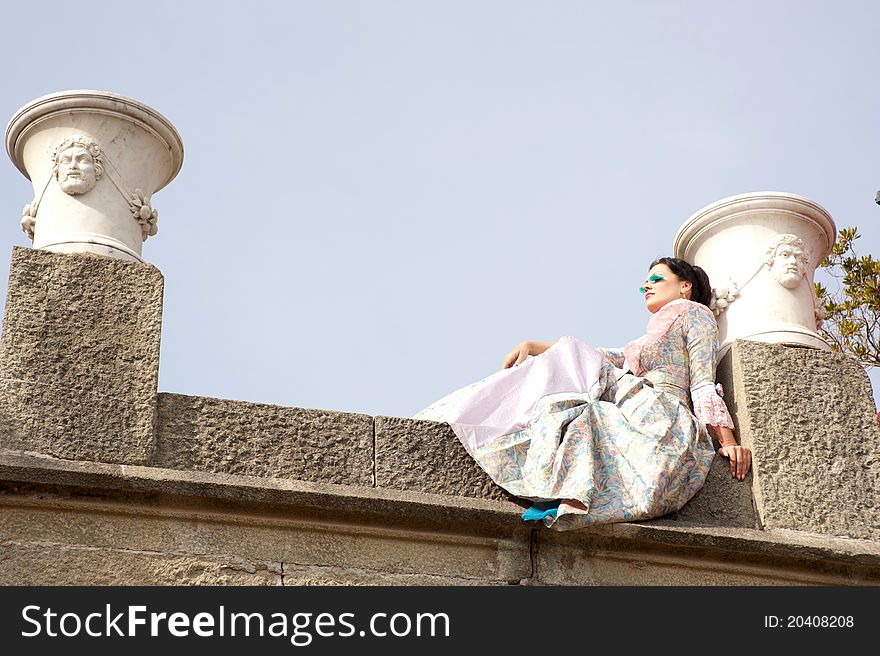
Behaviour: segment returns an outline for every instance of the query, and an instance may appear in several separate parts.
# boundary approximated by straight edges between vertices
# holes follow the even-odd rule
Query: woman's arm
[[[689,312],[689,324],[686,334],[686,345],[688,353],[691,395],[695,414],[698,420],[705,424],[710,433],[718,440],[721,446],[719,453],[729,459],[731,475],[743,481],[750,468],[751,456],[749,449],[738,445],[733,432],[733,423],[723,399],[717,393],[714,383],[718,328],[714,319],[706,316],[700,309],[694,309]]]
[[[502,367],[504,369],[521,364],[529,355],[539,355],[549,349],[555,343],[549,342],[524,341],[519,344],[511,351],[505,357]]]
[[[502,367],[504,369],[517,365],[524,361],[526,357],[530,355],[534,356],[542,354],[552,346],[556,342],[546,342],[524,341],[519,344],[509,353],[505,357]],[[620,368],[624,367],[624,356],[623,349],[613,348],[597,348],[604,358],[615,367]]]

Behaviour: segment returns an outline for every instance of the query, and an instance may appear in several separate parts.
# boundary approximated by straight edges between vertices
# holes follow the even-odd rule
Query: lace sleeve
[[[596,348],[601,354],[602,352],[603,357],[615,367],[620,368],[624,368],[624,353],[622,348]]]
[[[700,422],[704,424],[734,428],[729,412],[714,383],[715,377],[715,365],[718,343],[718,328],[713,316],[701,307],[692,309],[689,313],[689,323],[686,334],[686,344],[688,353],[691,397],[695,415]]]
[[[701,423],[716,426],[723,426],[734,430],[734,425],[725,403],[718,391],[721,386],[707,383],[691,390],[691,394],[695,415]]]

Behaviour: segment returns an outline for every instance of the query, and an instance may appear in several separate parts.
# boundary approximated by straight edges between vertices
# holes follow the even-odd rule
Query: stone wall
[[[784,528],[880,541],[880,428],[867,374],[853,359],[843,354],[739,340],[719,367],[719,378],[731,393],[729,401],[741,441],[753,451],[752,489],[760,523],[765,528]]]
[[[156,433],[156,448],[151,461],[153,466],[182,470],[280,478],[368,486],[373,485],[373,418],[365,415],[305,409],[173,394],[158,394],[158,429]]]
[[[843,539],[791,531],[689,525],[670,519],[604,526],[564,534],[529,526],[517,519],[521,508],[512,502],[301,481],[63,460],[46,456],[0,450],[0,584],[419,585],[665,585],[880,584],[880,545],[874,542]]]
[[[150,460],[154,445],[162,306],[163,277],[153,266],[90,255],[67,256],[17,247],[13,250],[0,351],[0,446],[41,452],[64,458],[145,465]]]
[[[158,397],[158,425],[155,451],[149,465],[166,469],[351,485],[442,495],[514,502],[524,507],[528,506],[497,486],[468,454],[448,425],[438,422],[276,406],[246,402],[160,393]],[[719,458],[714,462],[705,486],[686,507],[671,517],[678,522],[691,524],[756,528],[756,519],[749,485],[731,478],[725,461]]]

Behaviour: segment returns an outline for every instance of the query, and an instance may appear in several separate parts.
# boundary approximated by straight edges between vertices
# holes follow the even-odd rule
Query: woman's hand
[[[731,475],[741,481],[743,481],[750,468],[751,462],[751,451],[747,448],[735,444],[724,446],[719,449],[718,453],[729,459]]]
[[[708,425],[709,432],[719,440],[721,447],[718,452],[723,456],[729,459],[731,475],[741,481],[745,478],[750,468],[751,462],[751,454],[750,450],[737,444],[732,430],[729,427]]]
[[[506,355],[501,369],[505,369],[518,365],[523,362],[530,353],[531,347],[531,342],[527,341],[521,342],[512,350]]]
[[[509,368],[520,364],[530,355],[534,356],[539,355],[551,347],[553,343],[547,343],[527,341],[522,341],[513,350],[508,353],[503,362],[502,369]]]

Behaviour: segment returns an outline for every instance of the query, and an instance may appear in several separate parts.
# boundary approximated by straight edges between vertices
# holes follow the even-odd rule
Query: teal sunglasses
[[[664,276],[656,274],[650,276],[646,282],[652,285],[660,281],[665,280]],[[640,293],[643,294],[646,292],[645,287],[641,286],[639,289]]]

